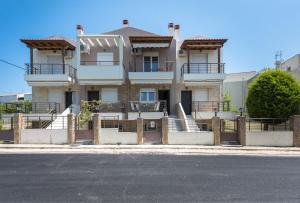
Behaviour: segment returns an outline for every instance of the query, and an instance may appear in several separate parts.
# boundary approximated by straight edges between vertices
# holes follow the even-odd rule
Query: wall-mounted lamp
[[[243,107],[239,108],[240,114],[240,116],[243,116],[243,108],[241,108]]]

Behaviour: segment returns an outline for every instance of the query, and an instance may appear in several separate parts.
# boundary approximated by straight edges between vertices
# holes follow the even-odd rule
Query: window
[[[152,102],[156,101],[156,91],[153,89],[141,89],[140,92],[140,101],[143,102]]]
[[[159,68],[157,67],[159,67],[158,56],[144,56],[144,72],[157,72]]]

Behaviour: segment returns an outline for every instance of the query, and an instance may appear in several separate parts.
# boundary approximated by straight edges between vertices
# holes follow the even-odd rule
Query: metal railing
[[[251,131],[289,131],[291,130],[290,123],[289,119],[285,118],[247,118],[246,121],[246,130]]]
[[[11,117],[1,118],[0,119],[0,131],[13,130],[14,124],[13,120],[13,116],[9,116]]]
[[[119,120],[119,116],[101,116],[101,128],[117,128],[119,132],[136,132],[137,130],[137,121],[135,120]]]
[[[221,119],[220,122],[220,128],[221,132],[234,133],[236,133],[238,129],[237,122],[237,120],[235,119]]]
[[[26,129],[67,129],[67,116],[59,116],[55,115],[47,116],[37,116],[32,115],[28,116],[23,116],[23,128]]]
[[[181,75],[186,74],[194,73],[198,74],[202,74],[219,73],[224,73],[224,68],[225,64],[223,63],[184,63],[181,68]]]
[[[207,120],[201,120],[187,119],[183,119],[169,118],[168,121],[168,127],[170,132],[176,132],[180,131],[185,132],[195,132],[208,131],[212,131],[211,126],[208,122]]]
[[[60,113],[60,103],[54,102],[32,102],[32,113]]]
[[[80,65],[84,65],[99,66],[115,66],[120,64],[120,62],[118,61],[98,61],[82,60],[81,62],[80,60]]]
[[[167,111],[167,101],[163,100],[159,100],[161,101],[146,102],[136,101],[129,101],[128,104],[128,111],[131,112],[162,112]]]
[[[10,113],[30,113],[32,110],[32,103],[16,102],[12,102],[10,103],[4,103],[4,112],[9,114]]]
[[[121,102],[107,103],[99,103],[99,101],[85,101],[83,102],[88,102],[89,107],[88,107],[91,112],[96,113],[102,112],[103,113],[111,112],[115,113],[120,112],[124,112],[125,110],[125,104]],[[82,106],[82,103],[81,104]]]
[[[216,112],[225,111],[230,111],[230,101],[192,101],[192,111],[197,112],[211,112],[218,111]]]
[[[26,66],[26,74],[29,75],[38,75],[45,74],[54,75],[59,74],[68,75],[73,78],[77,77],[76,76],[76,72],[77,70],[75,68],[68,64],[57,64],[39,63],[32,63],[34,64],[27,63]]]
[[[135,66],[133,62],[129,62],[129,72],[171,72],[175,70],[176,68],[176,62],[174,61],[164,61],[164,62],[159,64],[159,63],[152,64],[150,63],[137,63]],[[148,67],[150,68],[147,68]]]

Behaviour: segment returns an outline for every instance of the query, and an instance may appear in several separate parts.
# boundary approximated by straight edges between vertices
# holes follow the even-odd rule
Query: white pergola
[[[123,64],[123,47],[126,47],[126,44],[122,36],[121,35],[117,35],[95,34],[91,34],[85,35],[79,35],[78,37],[77,44],[78,42],[77,46],[80,47],[80,45],[88,45],[91,47],[99,46],[104,48],[105,47],[109,48],[118,47],[119,49],[119,58],[120,64]],[[78,59],[79,65],[80,63],[80,52],[79,50]]]

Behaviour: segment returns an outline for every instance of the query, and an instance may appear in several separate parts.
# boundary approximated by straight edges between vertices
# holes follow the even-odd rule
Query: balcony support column
[[[121,36],[119,36],[119,44],[118,42],[119,46],[119,64],[122,68],[123,64],[123,41]]]
[[[33,74],[33,49],[34,48],[30,47],[30,74]]]
[[[220,47],[218,47],[218,73],[221,73],[221,65],[220,67],[221,59],[221,54]]]
[[[191,50],[187,49],[187,73],[190,73],[190,51]],[[183,71],[184,73],[184,70]]]
[[[62,58],[63,70],[63,74],[65,74],[65,49],[66,48],[62,47]]]

